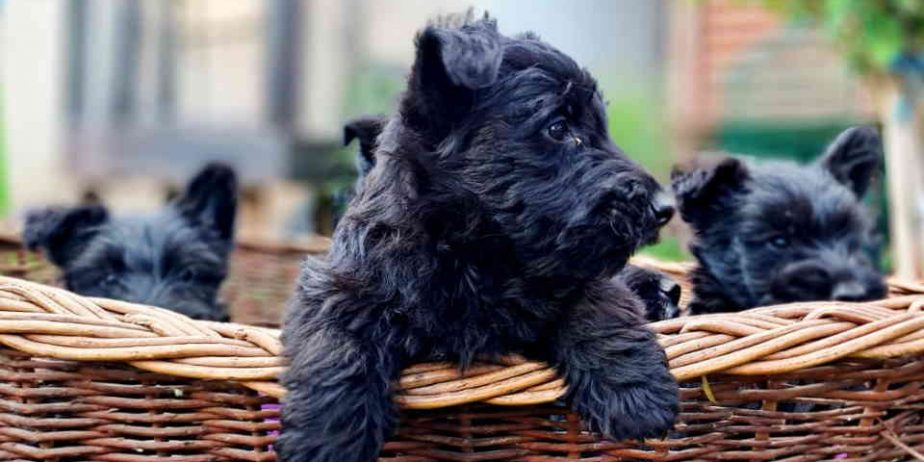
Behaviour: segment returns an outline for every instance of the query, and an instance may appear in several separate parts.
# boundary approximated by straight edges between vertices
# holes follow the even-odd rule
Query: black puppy
[[[375,163],[374,152],[377,146],[377,139],[383,130],[388,120],[386,116],[367,116],[352,120],[345,125],[343,131],[343,141],[345,146],[349,145],[353,140],[357,140],[359,144],[359,148],[355,162],[357,173],[357,178],[355,190],[358,191],[361,187],[362,181],[371,170]]]
[[[290,366],[282,381],[287,389],[278,448],[282,461],[373,461],[397,422],[391,389],[403,366],[419,360],[446,359],[469,365],[476,357],[518,352],[556,365],[568,384],[567,399],[593,429],[617,439],[664,435],[672,426],[678,407],[678,390],[654,334],[645,328],[641,302],[623,285],[611,280],[641,243],[649,242],[674,211],[662,198],[657,183],[613,144],[607,133],[603,100],[592,77],[571,59],[529,33],[512,39],[499,34],[493,19],[431,25],[418,35],[415,61],[397,114],[389,119],[375,150],[375,164],[336,230],[329,258],[307,261],[284,324],[283,341]]]
[[[644,305],[646,320],[655,321],[674,318],[679,314],[680,286],[671,278],[659,272],[628,264],[616,277],[638,296]],[[362,187],[362,182],[375,163],[374,152],[378,138],[387,122],[387,118],[380,116],[367,116],[350,121],[344,127],[344,144],[348,145],[354,140],[358,140],[359,148],[356,155],[357,179],[355,186],[349,190],[348,202]]]
[[[881,143],[875,129],[858,127],[844,131],[828,148],[825,154],[813,165],[802,166],[787,162],[750,165],[729,157],[715,164],[683,172],[675,170],[672,183],[682,218],[692,226],[696,236],[690,248],[700,264],[693,273],[694,297],[689,308],[693,314],[734,311],[756,306],[798,301],[825,300],[863,301],[884,297],[886,288],[873,256],[878,250],[878,242],[872,235],[872,225],[861,199],[881,164]]]
[[[117,299],[168,308],[197,319],[227,320],[228,314],[225,306],[217,301],[218,290],[226,274],[228,258],[233,245],[233,233],[237,202],[237,184],[235,172],[224,165],[212,164],[199,173],[189,184],[184,194],[156,214],[136,217],[113,217],[103,205],[88,205],[72,208],[50,208],[28,214],[24,232],[24,241],[29,248],[42,250],[51,261],[62,269],[66,288],[80,294]]]
[[[374,150],[376,146],[376,140],[388,119],[383,116],[366,116],[348,122],[343,128],[343,142],[346,147],[356,139],[360,145],[355,157],[355,165],[357,178],[354,183],[341,189],[334,194],[333,201],[333,221],[335,226],[339,222],[349,203],[361,187],[364,178],[374,166]]]

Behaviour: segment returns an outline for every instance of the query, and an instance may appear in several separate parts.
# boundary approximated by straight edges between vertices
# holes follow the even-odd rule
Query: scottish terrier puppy
[[[42,250],[50,261],[62,269],[64,282],[67,289],[83,295],[117,299],[171,309],[196,319],[225,321],[229,318],[226,307],[217,300],[219,288],[227,272],[229,254],[232,249],[234,224],[237,204],[237,181],[234,171],[223,165],[211,164],[193,178],[182,195],[156,214],[147,216],[113,217],[103,205],[86,205],[73,208],[51,208],[29,213],[24,230],[24,241],[29,248]]]
[[[633,265],[628,265],[615,276],[633,292],[644,304],[646,319],[653,322],[676,317],[679,313],[680,287],[673,279],[659,272]],[[374,152],[378,138],[387,122],[387,118],[382,116],[367,116],[352,120],[344,126],[344,145],[350,145],[355,139],[359,145],[356,155],[355,163],[357,171],[357,179],[354,186],[343,196],[348,203],[362,187],[362,182],[375,163]]]
[[[284,353],[291,365],[281,381],[288,389],[277,450],[284,461],[373,461],[395,426],[397,413],[392,398],[393,384],[404,365],[425,360],[452,360],[465,367],[477,357],[518,353],[556,365],[569,386],[566,399],[592,429],[616,439],[661,436],[671,429],[678,409],[678,390],[654,334],[644,327],[643,306],[627,287],[614,278],[640,244],[651,241],[673,212],[653,178],[625,156],[609,139],[603,101],[592,77],[567,56],[531,34],[511,38],[500,35],[493,19],[465,19],[432,24],[417,35],[415,60],[397,114],[390,118],[377,141],[374,166],[336,229],[329,257],[307,261],[283,326]]]
[[[692,274],[694,293],[690,308],[692,314],[735,311],[756,306],[799,301],[824,300],[860,301],[882,298],[887,291],[875,260],[878,244],[872,233],[873,225],[861,200],[881,164],[881,143],[875,129],[855,126],[839,135],[815,164],[803,166],[784,161],[751,166],[731,157],[709,166],[673,172],[672,183],[681,217],[694,229],[695,237],[691,249],[699,264]]]

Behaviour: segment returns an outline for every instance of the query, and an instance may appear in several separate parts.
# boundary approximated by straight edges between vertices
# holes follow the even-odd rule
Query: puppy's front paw
[[[615,278],[621,281],[639,298],[643,305],[646,319],[651,322],[676,318],[679,314],[679,303],[681,295],[681,286],[668,276],[659,272],[631,265],[627,265]]]
[[[589,387],[582,393],[573,395],[573,407],[584,419],[588,427],[614,440],[639,439],[665,436],[672,430],[679,408],[679,398],[677,386],[672,378],[666,377],[664,379],[627,385],[607,386],[602,383]]]

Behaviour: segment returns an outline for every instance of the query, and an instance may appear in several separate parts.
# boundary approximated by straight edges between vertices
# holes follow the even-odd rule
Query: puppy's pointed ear
[[[183,194],[177,199],[174,205],[181,215],[197,226],[202,226],[212,230],[222,239],[230,241],[233,235],[237,204],[237,177],[233,169],[226,165],[217,163],[208,165],[191,180]]]
[[[842,132],[829,146],[819,161],[820,166],[832,174],[836,180],[851,189],[857,197],[862,197],[867,190],[874,176],[882,166],[882,143],[876,130],[871,127],[853,127]]]
[[[502,52],[500,40],[495,21],[490,19],[484,19],[479,21],[456,28],[445,28],[437,26],[427,27],[418,38],[416,59],[422,70],[433,73],[427,75],[431,77],[446,78],[448,84],[472,90],[489,86],[495,82],[502,60]]]
[[[23,232],[23,240],[27,248],[31,250],[42,250],[50,261],[61,267],[65,267],[75,258],[109,218],[108,211],[101,205],[96,204],[70,208],[50,208],[33,211],[27,215]]]
[[[496,81],[503,57],[502,40],[494,20],[485,18],[455,27],[432,25],[423,30],[416,38],[416,55],[410,79],[409,93],[402,104],[402,113],[411,124],[424,129],[427,135],[440,139],[446,135],[450,126],[470,110],[474,91],[491,85]]]
[[[729,205],[729,201],[735,193],[742,191],[750,175],[745,164],[735,158],[725,158],[716,164],[708,166],[697,167],[684,171],[675,167],[671,175],[671,185],[676,198],[678,208],[683,220],[694,225],[702,224],[712,220]]]
[[[378,137],[387,122],[387,118],[383,116],[371,116],[356,119],[349,121],[344,127],[344,146],[348,145],[356,138],[359,142],[360,146],[359,155],[357,159],[357,166],[359,177],[365,176],[375,163],[374,154]]]

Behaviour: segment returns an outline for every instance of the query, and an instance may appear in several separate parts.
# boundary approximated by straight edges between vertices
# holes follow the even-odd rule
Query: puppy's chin
[[[645,218],[632,219],[619,216],[606,220],[602,223],[586,227],[577,227],[573,234],[580,241],[576,247],[581,251],[570,254],[574,266],[579,267],[575,272],[584,275],[586,279],[609,278],[614,276],[626,266],[630,257],[641,247],[659,241],[659,228],[655,226],[649,226]]]
[[[601,230],[609,233],[612,239],[621,242],[622,249],[629,249],[630,254],[641,247],[657,243],[660,239],[660,231],[662,227],[656,221],[652,215],[641,211],[636,207],[630,205],[621,210],[615,208],[606,219],[608,230]]]
[[[652,245],[656,244],[660,242],[660,229],[656,229],[646,233],[641,239],[639,247],[643,247]]]

